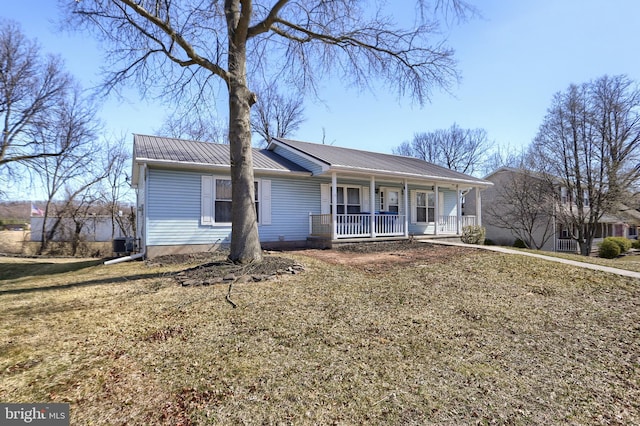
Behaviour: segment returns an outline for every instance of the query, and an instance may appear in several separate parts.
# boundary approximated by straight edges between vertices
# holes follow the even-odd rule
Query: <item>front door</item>
[[[385,188],[380,191],[381,205],[381,210],[394,214],[399,214],[400,198],[400,191],[397,189],[391,189]]]

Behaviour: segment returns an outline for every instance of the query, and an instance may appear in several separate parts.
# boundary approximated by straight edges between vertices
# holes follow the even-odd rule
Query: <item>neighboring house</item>
[[[412,236],[459,235],[465,225],[481,224],[480,213],[462,215],[461,197],[473,189],[484,189],[491,186],[490,182],[453,171],[418,159],[303,142],[274,138],[266,149],[252,149],[259,234],[263,247],[322,245],[329,246],[332,242],[389,238],[408,238]],[[230,242],[231,228],[231,197],[229,149],[227,145],[134,134],[134,145],[132,185],[137,190],[138,232],[142,250],[150,257],[168,253],[205,251]],[[480,190],[476,202],[480,205]]]
[[[523,175],[523,171],[515,168],[502,167],[483,178],[495,184],[483,193],[482,214],[486,231],[486,238],[500,245],[513,245],[517,236],[509,229],[502,226],[495,226],[499,221],[493,216],[506,213],[509,209],[504,200],[505,188]],[[564,227],[559,221],[555,220],[556,214],[560,209],[567,209],[571,206],[575,206],[575,194],[569,193],[566,188],[558,185],[554,188],[556,202],[548,203],[546,215],[551,224],[549,238],[541,249],[546,251],[573,252],[578,252],[577,242],[571,238],[571,230]],[[617,211],[604,214],[598,224],[594,243],[601,242],[606,236],[621,236],[629,238],[637,238],[640,221],[640,212],[622,205]],[[543,240],[546,227],[541,224],[535,231],[533,236],[538,242]],[[473,191],[464,207],[475,211]],[[536,179],[535,174],[527,174],[529,179]],[[590,201],[585,197],[584,203],[587,207]],[[544,216],[540,220],[544,223]]]

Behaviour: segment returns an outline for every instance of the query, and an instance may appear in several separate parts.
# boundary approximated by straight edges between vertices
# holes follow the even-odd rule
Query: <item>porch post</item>
[[[476,225],[478,226],[482,226],[482,218],[481,191],[480,187],[476,187]]]
[[[332,213],[332,240],[337,240],[337,176],[336,172],[332,172],[332,186],[331,193]]]
[[[439,222],[440,218],[439,211],[440,211],[439,200],[439,188],[437,184],[437,182],[434,186],[434,235],[438,235]]]
[[[457,215],[456,230],[456,234],[459,235],[461,234],[461,219],[462,221],[461,214],[461,192],[459,188],[459,185],[456,185],[457,203]]]
[[[371,238],[375,238],[377,230],[376,227],[377,225],[375,219],[375,176],[372,175],[370,178],[370,218],[370,232]]]
[[[404,188],[403,192],[404,198],[404,234],[405,238],[409,238],[409,233],[408,229],[409,225],[409,220],[408,216],[409,216],[408,189],[408,183],[407,179],[404,179]]]

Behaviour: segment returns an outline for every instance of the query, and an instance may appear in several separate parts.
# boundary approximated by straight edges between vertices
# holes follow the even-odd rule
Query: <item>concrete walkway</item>
[[[419,240],[422,242],[437,244],[463,247],[472,248],[497,252],[508,254],[512,254],[533,257],[554,262],[610,273],[628,277],[640,279],[640,272],[636,272],[617,268],[576,261],[555,257],[535,253],[523,252],[525,251],[515,250],[503,247],[467,244],[459,242],[431,239],[429,240]]]

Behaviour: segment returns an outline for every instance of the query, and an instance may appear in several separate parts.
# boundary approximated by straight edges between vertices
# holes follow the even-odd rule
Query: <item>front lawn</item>
[[[305,265],[306,272],[257,283],[234,283],[230,297],[237,309],[227,302],[228,284],[181,287],[174,278],[175,272],[194,265],[123,263],[110,266],[88,263],[47,269],[19,260],[0,259],[0,402],[70,402],[72,424],[525,424],[640,424],[640,281],[526,257],[449,247],[436,247],[437,255],[411,256],[395,251],[371,264],[356,261],[330,262],[311,252],[279,253]]]

